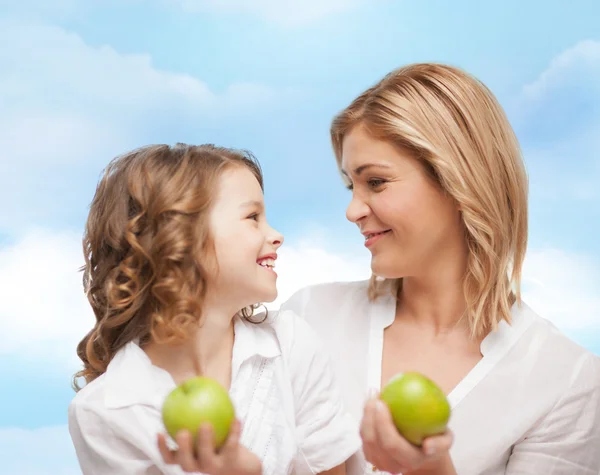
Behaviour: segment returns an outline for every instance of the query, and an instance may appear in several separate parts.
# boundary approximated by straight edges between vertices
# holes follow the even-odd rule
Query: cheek
[[[442,196],[435,190],[424,189],[420,187],[414,187],[386,196],[376,197],[372,203],[372,210],[381,222],[399,232],[400,238],[423,240],[435,239],[440,233],[444,233],[448,224],[455,221],[457,213],[446,197]]]
[[[449,240],[453,240],[459,231],[460,227],[460,220],[458,211],[450,200],[445,197],[438,197],[438,199],[433,199],[426,201],[420,210],[421,227],[420,232],[422,235],[423,241],[428,242],[436,246],[441,245]]]
[[[414,232],[422,227],[424,212],[428,211],[418,197],[409,193],[394,193],[387,196],[377,196],[372,200],[371,209],[376,216],[386,227],[390,227],[397,231],[402,235]]]
[[[231,262],[236,260],[239,253],[239,245],[236,245],[236,241],[233,235],[228,233],[215,235],[214,242],[215,254],[217,262],[221,268],[227,267],[231,267]],[[240,240],[238,239],[238,244]]]

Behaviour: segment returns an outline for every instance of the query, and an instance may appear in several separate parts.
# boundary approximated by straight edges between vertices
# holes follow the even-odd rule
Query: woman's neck
[[[420,326],[430,326],[435,333],[442,333],[454,330],[466,311],[466,303],[463,295],[462,282],[450,283],[446,286],[438,288],[425,285],[413,278],[405,278],[402,283],[396,317],[409,320]]]
[[[416,324],[431,327],[435,333],[445,332],[453,330],[464,315],[466,310],[466,303],[463,286],[466,269],[466,258],[460,259],[455,256],[449,256],[449,259],[441,261],[436,265],[427,266],[428,271],[419,276],[411,276],[403,278],[399,296],[399,301],[397,313],[397,317],[411,320]]]

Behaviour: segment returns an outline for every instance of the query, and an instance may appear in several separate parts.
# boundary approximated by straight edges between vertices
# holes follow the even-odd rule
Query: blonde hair
[[[259,165],[250,153],[207,145],[192,146],[178,144],[173,147],[166,145],[152,145],[138,149],[116,158],[108,165],[97,187],[90,209],[83,240],[85,262],[83,279],[85,291],[96,318],[95,325],[77,346],[77,353],[85,368],[74,375],[73,387],[80,390],[77,379],[81,377],[88,383],[103,374],[117,351],[130,341],[139,340],[141,346],[151,340],[173,343],[184,341],[197,326],[202,316],[201,310],[207,287],[207,265],[213,251],[208,225],[208,217],[219,176],[230,167],[246,167],[253,173],[262,188],[263,180]],[[250,318],[253,308],[240,310],[242,317]]]
[[[410,152],[457,203],[461,211],[469,253],[464,285],[464,294],[467,306],[466,316],[473,336],[481,336],[496,328],[501,319],[510,323],[510,308],[515,301],[520,302],[521,271],[527,244],[527,207],[528,181],[517,139],[502,108],[490,90],[477,79],[457,68],[438,64],[413,64],[393,71],[359,96],[332,121],[331,140],[340,170],[344,137],[359,124],[374,138],[384,140]],[[400,278],[391,282],[372,277],[368,295],[373,300],[389,289],[400,293],[402,282]]]

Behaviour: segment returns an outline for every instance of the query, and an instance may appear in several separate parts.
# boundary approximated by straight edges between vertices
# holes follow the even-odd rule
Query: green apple
[[[195,441],[200,426],[204,423],[210,423],[214,430],[214,437],[215,447],[220,448],[225,441],[235,417],[234,407],[226,389],[215,380],[205,377],[195,377],[185,381],[170,392],[163,403],[162,416],[165,427],[170,436],[174,438],[179,431],[184,429],[189,430]]]
[[[395,425],[402,436],[416,446],[421,446],[423,441],[427,437],[445,432],[451,411],[448,401],[441,389],[432,381],[420,373],[414,372],[398,373],[386,384],[380,394],[380,398],[389,408]]]

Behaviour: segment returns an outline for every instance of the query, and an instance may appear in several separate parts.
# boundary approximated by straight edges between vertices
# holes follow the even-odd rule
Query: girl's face
[[[428,174],[417,160],[387,142],[374,139],[360,126],[353,129],[344,139],[342,153],[342,171],[346,176],[352,192],[352,199],[347,209],[347,219],[358,226],[365,239],[365,245],[372,254],[372,270],[375,275],[387,278],[400,278],[442,272],[451,259],[466,259],[466,245],[460,213],[455,203]]]
[[[277,251],[283,242],[283,236],[268,225],[265,214],[263,194],[259,182],[250,170],[242,166],[235,166],[223,172],[219,179],[216,195],[209,218],[210,228],[214,243],[217,264],[218,268],[214,278],[213,287],[220,294],[226,295],[239,309],[256,303],[273,301],[277,296],[276,280],[277,276],[273,268],[277,255]]]

